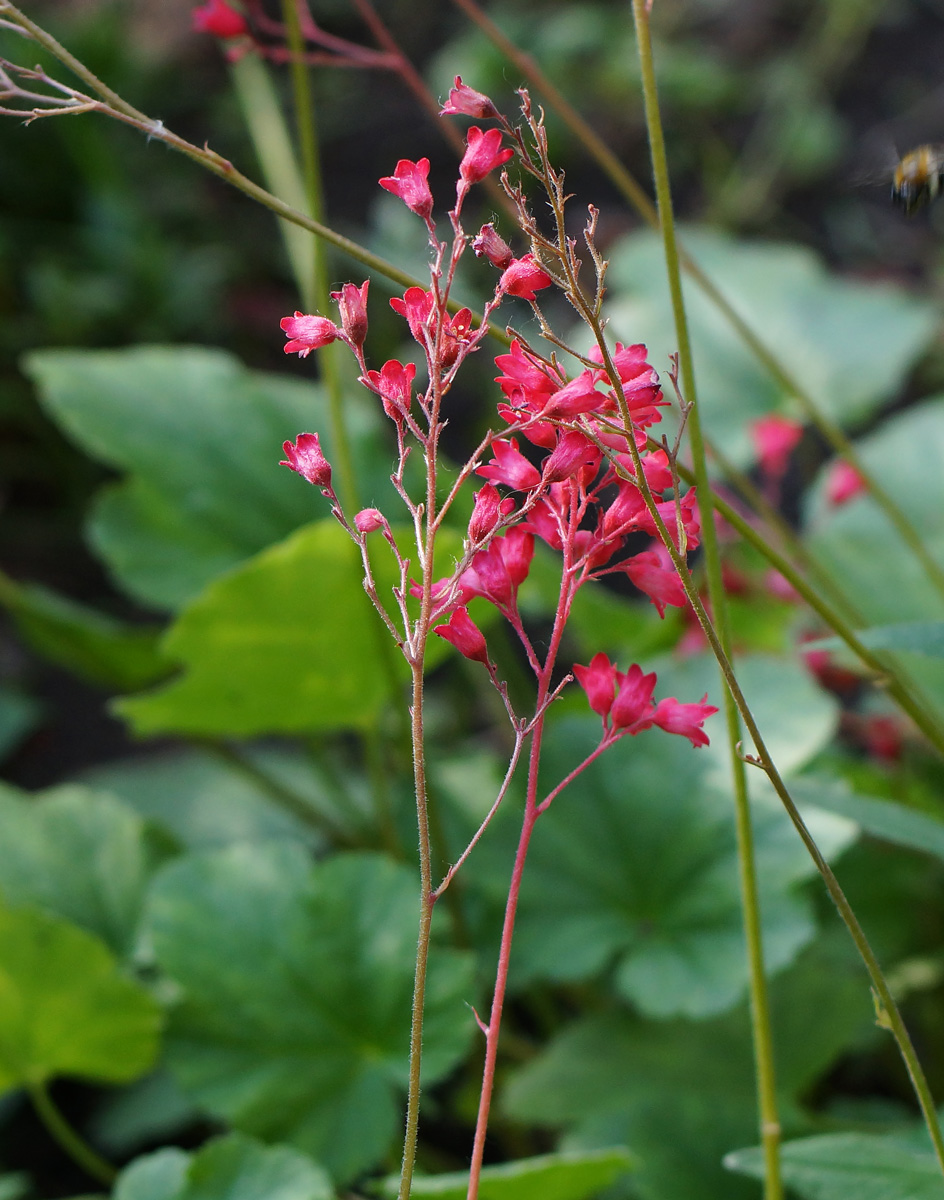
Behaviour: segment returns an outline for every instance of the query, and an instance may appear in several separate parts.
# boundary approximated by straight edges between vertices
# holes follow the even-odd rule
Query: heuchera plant
[[[583,234],[596,271],[595,298],[590,306],[580,292],[575,244],[565,236],[562,179],[548,163],[543,125],[521,92],[528,140],[501,117],[490,100],[457,80],[442,114],[496,119],[498,127],[469,129],[450,220],[451,239],[441,239],[428,180],[429,162],[402,160],[380,186],[399,197],[426,226],[430,250],[430,287],[411,287],[390,305],[404,318],[420,361],[370,367],[365,354],[368,285],[347,284],[336,294],[339,320],[297,313],[282,320],[287,352],[303,356],[338,339],[355,355],[362,385],[375,394],[395,430],[399,457],[391,479],[406,509],[413,535],[408,546],[395,529],[395,516],[371,508],[347,514],[335,490],[316,432],[285,442],[283,463],[323,491],[335,516],[361,550],[365,590],[413,672],[412,730],[423,886],[412,1045],[412,1065],[401,1195],[409,1191],[416,1137],[423,992],[431,910],[487,827],[527,749],[525,808],[509,892],[490,1014],[479,1023],[487,1042],[468,1196],[476,1195],[483,1154],[517,902],[531,834],[539,817],[577,775],[618,740],[653,728],[688,738],[695,748],[709,743],[703,724],[716,709],[705,701],[654,700],[657,678],[634,663],[624,672],[601,653],[561,677],[562,642],[575,597],[589,582],[622,574],[650,598],[662,616],[667,605],[686,606],[686,595],[662,539],[669,539],[681,554],[699,545],[699,517],[694,488],[682,494],[674,467],[676,450],[649,438],[667,403],[643,345],[607,345],[600,316],[605,266],[594,246],[594,210]],[[449,641],[463,656],[482,665],[500,696],[515,742],[504,782],[486,819],[454,866],[436,887],[430,875],[424,758],[423,669],[430,633]],[[519,333],[495,360],[499,427],[487,433],[445,491],[440,446],[454,380],[468,357],[480,348],[508,295],[528,301],[546,337],[577,361],[575,371],[539,351]],[[469,188],[514,158],[544,185],[557,226],[550,238],[540,234],[521,189],[503,171],[501,183],[532,249],[518,258],[490,224],[471,237],[462,226],[462,210]],[[574,677],[602,722],[598,746],[547,794],[539,793],[538,776],[546,709]],[[533,711],[517,712],[467,605],[476,597],[493,606],[514,632],[536,682]],[[550,635],[536,641],[521,614],[517,598],[532,564],[537,538],[559,555],[560,582]],[[450,302],[458,264],[470,247],[501,272],[481,320]],[[437,577],[433,566],[437,536],[459,493],[480,479],[460,558],[448,575]],[[558,286],[588,323],[591,343],[575,350],[550,332],[536,293]],[[400,580],[389,597],[379,593],[372,568],[373,533],[379,533],[395,556]],[[426,489],[417,497],[408,488],[406,466],[411,454],[422,456]],[[629,549],[641,533],[656,539],[640,550]]]

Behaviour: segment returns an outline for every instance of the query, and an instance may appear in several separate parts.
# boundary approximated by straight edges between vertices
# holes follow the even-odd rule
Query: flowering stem
[[[424,748],[424,656],[421,652],[412,666],[412,726],[414,773],[418,828],[421,897],[411,1023],[409,1076],[406,1123],[398,1200],[408,1200],[411,1189],[418,1135],[422,1038],[425,995],[433,903],[426,772]],[[424,649],[426,636],[421,633]],[[427,575],[431,570],[430,562],[427,566]]]
[[[755,858],[753,830],[745,767],[738,753],[741,730],[734,698],[725,690],[724,708],[733,780],[740,888],[749,971],[750,1006],[760,1132],[765,1164],[764,1191],[766,1200],[781,1200],[783,1189],[780,1167],[780,1125],[777,1099],[770,1012],[763,952],[763,936]],[[663,238],[669,287],[675,321],[683,395],[689,408],[688,429],[697,485],[702,495],[710,489],[704,443],[701,431],[690,340],[683,296],[666,152],[659,109],[646,0],[633,0],[632,4],[641,68],[641,79],[661,231]],[[729,621],[712,507],[708,503],[703,514],[702,537],[709,594],[722,645],[730,657]],[[627,435],[632,442],[632,427],[627,425]]]
[[[754,331],[697,263],[683,248],[678,247],[678,259],[683,269],[728,322],[741,340],[786,395],[795,397],[807,416],[839,456],[845,459],[853,466],[940,594],[944,597],[944,570],[928,551],[923,538],[905,513],[872,473],[865,467],[844,431],[823,412],[819,404]],[[514,65],[523,78],[544,95],[550,109],[556,113],[639,215],[655,230],[660,230],[658,211],[637,181],[591,126],[573,107],[529,55],[515,46],[473,0],[452,0]]]

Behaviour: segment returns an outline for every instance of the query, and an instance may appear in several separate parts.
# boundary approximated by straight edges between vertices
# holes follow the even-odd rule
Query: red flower
[[[433,206],[433,198],[427,181],[430,165],[428,158],[422,158],[415,163],[409,160],[399,160],[393,176],[381,178],[379,182],[380,186],[402,199],[409,209],[425,220],[429,219]]]
[[[223,0],[209,0],[201,6],[191,11],[192,28],[197,32],[206,33],[224,39],[231,39],[249,33],[249,27],[244,17]]]
[[[582,482],[589,483],[596,473],[602,456],[598,447],[578,431],[568,431],[563,434],[554,450],[544,461],[542,475],[545,483],[559,482],[585,471],[586,475],[581,477]]]
[[[498,118],[500,114],[491,100],[486,96],[462,83],[461,77],[457,75],[447,102],[440,111],[440,115],[465,115],[480,119],[489,119]]]
[[[536,300],[535,291],[551,286],[552,280],[540,267],[532,254],[528,254],[519,259],[513,259],[504,271],[498,286],[500,292],[528,300]]]
[[[315,315],[307,315],[296,310],[294,317],[281,318],[280,327],[290,339],[283,348],[285,353],[298,353],[300,358],[306,357],[311,351],[327,345],[342,336],[342,331],[332,322],[326,318]]]
[[[608,402],[607,396],[595,389],[595,372],[586,370],[552,394],[543,407],[541,414],[547,417],[568,420],[580,414],[596,411],[604,407]]]
[[[394,297],[389,301],[392,308],[407,320],[412,337],[419,345],[425,345],[434,301],[433,295],[417,286],[410,286],[402,298]]]
[[[476,257],[485,257],[492,265],[501,270],[505,270],[513,261],[513,253],[508,245],[495,230],[493,224],[489,223],[482,226],[478,234],[472,241],[471,246]]]
[[[288,440],[283,443],[283,451],[287,457],[279,463],[290,468],[315,486],[330,488],[331,480],[331,467],[321,451],[318,434],[302,433],[297,436],[295,444]]]
[[[516,490],[527,490],[538,486],[541,481],[541,474],[518,450],[518,441],[513,439],[496,439],[492,444],[494,456],[490,462],[476,468],[476,473],[496,483],[502,483]]]
[[[514,510],[514,501],[510,497],[503,500],[497,489],[491,483],[486,483],[476,495],[473,513],[468,525],[468,539],[476,545],[494,531],[503,516]]]
[[[378,530],[388,528],[388,522],[381,512],[375,508],[366,508],[355,514],[354,523],[358,531],[364,534]]]
[[[396,421],[401,421],[410,408],[412,396],[412,383],[416,373],[416,365],[411,363],[404,365],[396,360],[388,360],[379,372],[375,370],[369,371],[363,381],[381,396],[385,413]]]
[[[461,203],[470,185],[481,181],[494,169],[500,166],[513,157],[514,151],[509,147],[501,149],[502,131],[494,128],[484,132],[476,126],[471,126],[467,134],[467,147],[459,168],[460,179],[457,188],[457,208]]]
[[[673,698],[663,699],[658,703],[652,716],[652,723],[669,733],[676,734],[687,737],[695,748],[709,744],[709,740],[702,727],[705,720],[718,711],[717,707],[706,703],[707,692],[700,703],[681,703]]]
[[[366,338],[368,323],[366,307],[369,279],[359,288],[351,282],[345,283],[340,292],[330,292],[331,298],[338,303],[342,328],[351,344],[358,348],[362,347]]]
[[[600,652],[593,657],[589,666],[574,664],[573,671],[578,683],[586,693],[591,709],[606,721],[615,697],[615,671],[606,654]]]
[[[666,605],[685,607],[687,598],[683,585],[664,546],[659,542],[658,548],[641,552],[635,555],[624,564],[623,570],[632,583],[651,599],[662,619]]]
[[[450,642],[467,658],[488,664],[487,648],[484,636],[469,616],[466,607],[459,607],[451,615],[448,623],[434,627],[434,632],[441,637]]]
[[[762,471],[769,479],[780,479],[786,471],[790,455],[802,436],[803,428],[799,422],[776,414],[771,414],[752,423],[751,430],[755,448]]]
[[[619,682],[619,690],[610,711],[613,729],[634,735],[651,725],[653,721],[652,696],[657,678],[656,673],[644,674],[638,664],[633,664],[627,673],[616,672],[616,677]]]
[[[826,494],[829,502],[835,506],[844,504],[858,494],[866,490],[866,484],[854,467],[843,459],[839,459],[831,467],[826,485]]]

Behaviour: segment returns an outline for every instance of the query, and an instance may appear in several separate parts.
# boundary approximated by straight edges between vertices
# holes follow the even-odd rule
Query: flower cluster
[[[513,626],[546,698],[562,634],[579,588],[610,575],[622,575],[652,600],[661,617],[667,606],[686,607],[686,593],[664,539],[682,556],[699,545],[699,514],[694,489],[683,494],[668,452],[651,444],[647,431],[658,422],[667,403],[643,345],[591,346],[582,357],[583,368],[571,376],[518,337],[497,359],[498,416],[506,429],[489,433],[461,471],[461,480],[480,477],[462,557],[451,574],[437,580],[411,581],[388,522],[373,508],[346,522],[331,488],[319,445],[303,434],[295,448],[286,443],[286,464],[320,486],[334,501],[334,511],[362,547],[368,531],[381,529],[397,555],[404,584],[399,600],[405,653],[412,647],[405,593],[422,598],[427,625],[471,660],[485,664],[497,685],[485,637],[470,615],[468,606],[475,597],[489,602]],[[431,288],[412,287],[389,302],[405,321],[425,361],[429,385],[416,395],[417,363],[388,360],[379,370],[368,367],[364,357],[367,286],[348,284],[336,294],[341,322],[299,313],[282,320],[287,352],[301,355],[340,339],[357,356],[363,385],[376,394],[397,432],[401,465],[391,478],[418,524],[427,513],[406,492],[402,476],[410,438],[421,447],[429,467],[442,425],[440,406],[459,365],[486,335],[486,323],[475,329],[468,308],[451,313],[446,302],[456,261],[469,244],[500,273],[485,320],[510,296],[530,302],[553,281],[531,251],[518,258],[490,223],[469,239],[461,231],[460,214],[468,189],[513,156],[500,130],[470,128],[451,221],[456,235],[445,281],[435,266]],[[573,668],[593,707],[603,718],[605,743],[655,725],[704,746],[703,721],[716,710],[706,703],[652,702],[655,675],[644,675],[637,665],[621,673],[599,654],[588,667]],[[518,607],[518,591],[530,572],[537,539],[561,555],[561,582],[552,638],[542,652],[532,643]],[[446,260],[447,246],[436,240],[428,161],[399,160],[394,173],[379,182],[427,224],[436,264]],[[490,101],[457,81],[444,110],[484,118],[495,115]]]

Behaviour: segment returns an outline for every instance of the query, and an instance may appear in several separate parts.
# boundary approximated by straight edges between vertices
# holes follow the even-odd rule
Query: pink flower
[[[633,664],[627,673],[616,672],[616,677],[619,683],[619,689],[610,711],[613,729],[634,735],[651,725],[653,721],[652,696],[657,678],[655,673],[644,674],[638,664]]]
[[[354,523],[358,531],[365,534],[382,529],[388,528],[388,522],[382,513],[377,508],[366,508],[355,514]]]
[[[488,665],[487,647],[484,636],[469,616],[466,607],[459,607],[451,614],[448,623],[434,627],[434,632],[454,645],[465,657]]]
[[[513,253],[508,245],[495,230],[493,224],[489,223],[482,226],[478,234],[472,241],[471,246],[476,257],[485,257],[492,265],[501,270],[505,270],[513,261]]]
[[[528,254],[519,259],[513,259],[504,271],[498,286],[500,292],[532,301],[536,299],[536,291],[551,286],[552,280],[541,268],[532,254]]]
[[[687,597],[681,581],[664,546],[659,542],[658,548],[640,552],[624,563],[623,570],[632,583],[650,598],[662,619],[666,605],[686,607]]]
[[[331,479],[331,467],[321,452],[318,433],[300,433],[294,444],[289,440],[283,442],[283,451],[287,457],[278,464],[286,466],[300,475],[313,485],[330,489]]]
[[[585,470],[589,478],[585,482],[590,483],[597,470],[602,456],[598,447],[578,431],[567,431],[561,437],[556,447],[543,463],[542,477],[545,483],[560,482]]]
[[[231,39],[249,33],[249,27],[244,17],[223,0],[208,0],[203,5],[193,10],[191,14],[192,28],[197,32],[206,33],[224,39]]]
[[[405,159],[399,160],[393,176],[381,178],[379,182],[380,186],[400,198],[409,209],[425,220],[429,220],[433,206],[433,198],[427,181],[430,165],[428,158],[422,158],[415,163]]]
[[[486,96],[462,83],[461,77],[457,75],[447,102],[440,111],[440,115],[464,115],[480,119],[489,119],[498,118],[500,114],[491,100]]]
[[[501,149],[502,131],[495,128],[484,131],[473,125],[467,132],[467,147],[459,168],[460,179],[457,188],[457,208],[459,207],[470,185],[481,181],[494,169],[500,166],[513,157],[514,151],[509,147]]]
[[[404,365],[396,360],[388,360],[379,371],[373,370],[369,371],[364,379],[365,383],[381,396],[385,413],[396,421],[402,421],[404,416],[409,412],[412,398],[412,383],[416,373],[416,365],[411,363]]]
[[[752,422],[751,432],[761,469],[769,479],[780,479],[786,471],[790,455],[802,436],[803,428],[799,422],[777,414],[773,414]]]
[[[330,292],[331,298],[338,303],[342,328],[351,345],[361,349],[366,338],[368,323],[366,307],[369,279],[358,288],[352,283],[345,283],[340,292]]]
[[[390,300],[391,307],[402,316],[406,318],[412,336],[419,345],[426,345],[425,339],[429,331],[429,324],[434,302],[433,295],[417,286],[410,286],[402,298],[394,297]]]
[[[513,439],[496,439],[492,444],[494,456],[490,462],[476,468],[476,473],[496,483],[502,483],[516,490],[528,490],[539,485],[541,481],[541,473],[518,450],[518,441]]]
[[[835,506],[839,506],[847,502],[855,496],[866,490],[866,485],[862,478],[853,466],[843,459],[838,459],[830,469],[826,485],[826,495],[830,503]]]
[[[551,395],[541,411],[541,415],[562,420],[568,420],[578,415],[599,410],[609,403],[607,396],[595,389],[595,372],[586,370]]]
[[[606,721],[615,697],[615,671],[606,654],[600,652],[593,657],[589,666],[574,664],[573,671],[578,683],[586,693],[591,709]]]
[[[659,701],[652,716],[652,723],[669,733],[676,734],[687,737],[695,748],[709,744],[709,740],[702,727],[705,720],[718,711],[717,707],[706,703],[707,692],[700,703],[681,703],[672,697]]]
[[[497,489],[491,483],[486,483],[476,495],[473,513],[468,525],[468,538],[474,545],[482,541],[495,530],[502,517],[513,511],[515,502],[509,497],[503,500]]]
[[[306,358],[311,351],[327,345],[342,336],[342,331],[332,322],[326,318],[315,315],[307,315],[296,310],[294,317],[285,317],[281,319],[280,326],[290,340],[283,348],[285,353],[297,352],[300,358]]]

